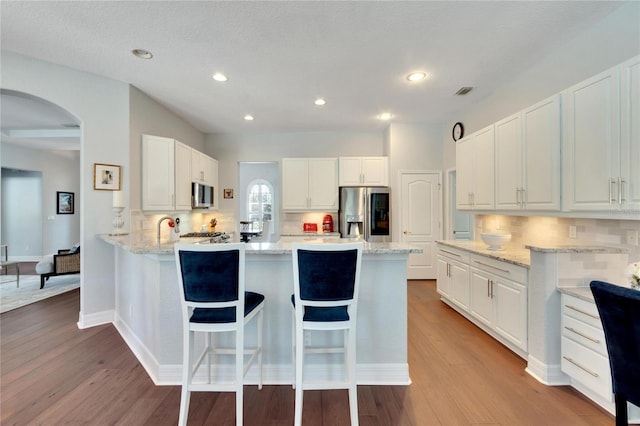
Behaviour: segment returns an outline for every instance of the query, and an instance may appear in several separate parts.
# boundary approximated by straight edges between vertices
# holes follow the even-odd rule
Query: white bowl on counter
[[[480,235],[483,242],[488,243],[488,250],[497,251],[504,250],[503,246],[510,241],[512,237],[511,234],[501,233],[481,233]]]

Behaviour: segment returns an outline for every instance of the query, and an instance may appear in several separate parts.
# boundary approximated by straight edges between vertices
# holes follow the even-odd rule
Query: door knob
[[[402,232],[406,235],[412,233],[410,231],[406,230]]]

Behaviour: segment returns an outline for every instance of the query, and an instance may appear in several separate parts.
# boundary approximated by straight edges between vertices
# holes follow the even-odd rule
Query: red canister
[[[330,215],[325,215],[323,219],[323,232],[333,232],[333,223],[332,216]]]

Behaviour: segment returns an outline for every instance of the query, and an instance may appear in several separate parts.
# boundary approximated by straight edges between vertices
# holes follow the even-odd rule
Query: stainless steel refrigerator
[[[386,187],[340,187],[339,230],[342,238],[361,238],[369,242],[391,242],[391,215],[390,188]]]

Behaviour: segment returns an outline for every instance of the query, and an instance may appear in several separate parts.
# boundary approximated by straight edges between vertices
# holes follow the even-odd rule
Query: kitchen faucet
[[[161,223],[165,220],[175,221],[174,220],[172,217],[168,216],[162,216],[164,217],[160,218],[157,224],[157,240],[158,244],[160,244],[161,238]],[[179,220],[177,217],[175,220],[176,225],[178,222],[179,224]]]

